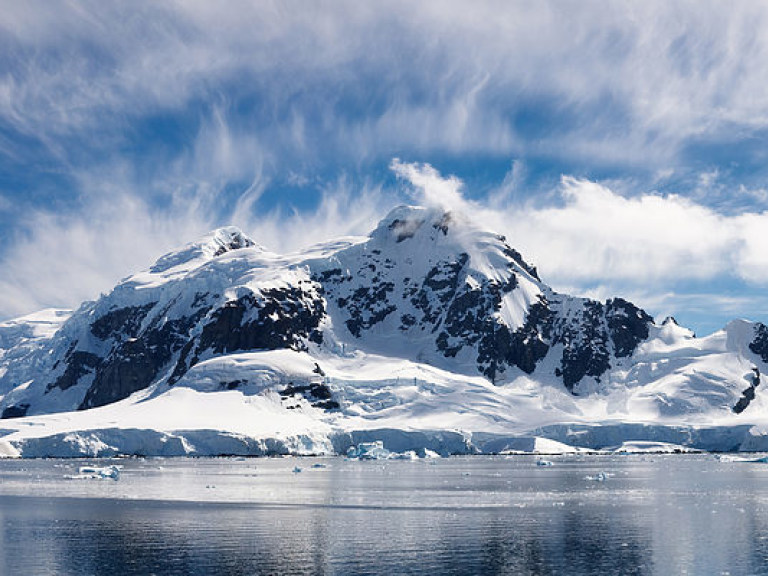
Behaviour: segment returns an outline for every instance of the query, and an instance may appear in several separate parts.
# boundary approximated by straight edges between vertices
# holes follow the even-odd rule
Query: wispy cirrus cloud
[[[43,305],[72,305],[210,227],[235,221],[266,243],[284,250],[340,233],[364,232],[399,197],[384,171],[394,156],[408,160],[392,165],[400,176],[434,189],[423,200],[449,199],[507,234],[554,284],[587,291],[603,285],[629,291],[652,281],[663,291],[673,277],[699,283],[724,276],[753,287],[764,283],[766,263],[758,233],[764,224],[768,101],[762,97],[768,74],[768,8],[760,3],[664,2],[607,5],[603,2],[475,3],[470,11],[462,2],[368,4],[349,1],[300,7],[280,2],[229,2],[226,9],[208,3],[100,2],[84,0],[53,5],[33,0],[8,4],[0,13],[0,191],[10,204],[0,214],[0,288],[7,297],[3,315]],[[451,173],[484,172],[489,161],[511,167],[507,179],[486,180],[486,190],[463,199],[460,179],[443,178],[432,165]]]
[[[653,164],[669,163],[690,139],[766,128],[768,106],[760,94],[768,75],[768,38],[759,32],[768,18],[768,10],[758,4],[648,3],[607,7],[602,3],[582,2],[577,9],[553,1],[531,7],[520,4],[478,3],[469,14],[463,3],[363,5],[351,2],[296,11],[281,3],[233,3],[224,11],[202,3],[162,4],[139,2],[126,5],[85,1],[44,8],[32,1],[11,6],[0,17],[7,73],[0,83],[0,110],[5,121],[21,132],[45,138],[56,149],[57,137],[99,125],[101,137],[117,139],[136,117],[193,108],[224,95],[246,105],[254,129],[283,141],[289,152],[310,152],[319,139],[347,157],[425,151],[514,153],[523,151],[595,162]]]
[[[266,248],[283,253],[341,236],[367,234],[394,200],[377,186],[351,187],[342,179],[327,188],[315,211],[309,212],[286,211],[281,208],[259,213],[240,198],[224,216],[217,206],[217,190],[200,189],[181,191],[172,197],[170,207],[159,212],[146,201],[116,186],[108,196],[89,204],[81,212],[64,215],[42,210],[28,215],[22,230],[0,260],[3,273],[0,277],[0,317],[12,317],[48,307],[72,308],[109,290],[122,278],[147,267],[160,256],[198,238],[211,229],[226,223],[238,225]]]

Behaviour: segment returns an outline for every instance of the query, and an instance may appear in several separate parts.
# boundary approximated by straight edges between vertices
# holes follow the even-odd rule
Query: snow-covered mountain
[[[768,326],[737,320],[711,336],[698,338],[670,318],[659,325],[645,312],[621,297],[602,302],[559,294],[542,282],[535,269],[503,238],[453,213],[434,208],[400,207],[391,212],[368,237],[342,238],[290,256],[270,253],[235,228],[223,228],[157,261],[150,269],[123,280],[109,293],[73,312],[50,311],[0,324],[0,405],[4,450],[27,455],[141,453],[332,453],[362,441],[383,440],[392,450],[429,449],[443,452],[498,451],[545,437],[571,446],[603,447],[633,440],[653,440],[722,450],[761,448],[766,405],[759,379],[768,364]]]

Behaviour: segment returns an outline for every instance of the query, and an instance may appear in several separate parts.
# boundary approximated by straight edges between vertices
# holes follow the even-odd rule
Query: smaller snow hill
[[[360,443],[381,441],[390,452],[449,453],[571,451],[657,443],[717,450],[767,450],[766,387],[761,385],[768,361],[768,326],[737,319],[712,336],[697,338],[670,318],[659,324],[632,303],[617,297],[603,302],[559,294],[544,283],[533,266],[502,237],[454,213],[432,208],[398,207],[366,237],[342,238],[288,256],[270,252],[233,227],[224,228],[161,258],[147,270],[122,280],[112,291],[72,312],[51,310],[0,324],[0,453],[28,456],[199,454],[341,453]]]

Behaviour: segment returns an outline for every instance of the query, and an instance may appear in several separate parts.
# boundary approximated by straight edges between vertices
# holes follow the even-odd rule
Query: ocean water
[[[132,574],[227,575],[276,574],[662,574],[768,574],[768,464],[720,461],[710,455],[548,457],[552,466],[538,466],[535,456],[467,457],[415,461],[355,462],[340,458],[228,459],[168,459],[0,461],[0,573],[4,575]],[[120,480],[74,478],[82,465],[122,465]]]

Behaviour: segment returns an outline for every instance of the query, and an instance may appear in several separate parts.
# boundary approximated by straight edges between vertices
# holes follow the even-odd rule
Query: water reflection
[[[50,461],[26,464],[35,482],[24,482],[17,463],[0,462],[0,567],[3,574],[394,574],[757,574],[768,574],[768,469],[721,464],[708,457],[678,457],[674,460],[629,458],[562,460],[543,472],[529,459],[451,459],[430,467],[419,463],[353,463],[330,460],[327,468],[290,474],[294,462],[164,461],[162,474],[149,475],[147,462],[128,462],[120,483],[68,483]],[[616,475],[602,484],[585,480],[594,470],[610,467]]]

